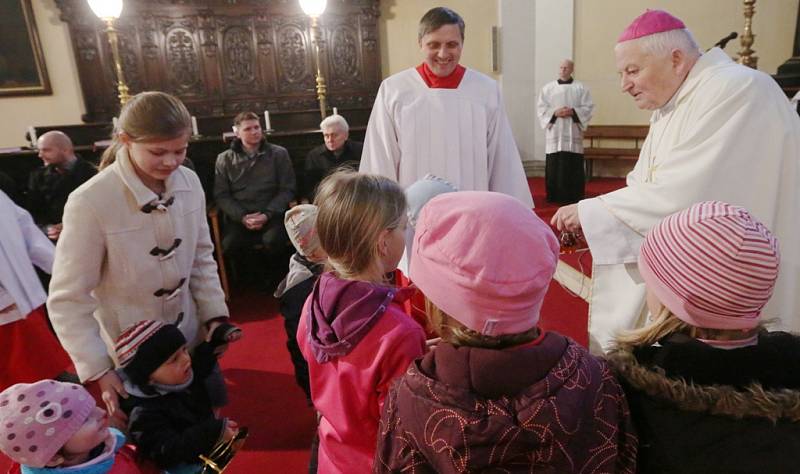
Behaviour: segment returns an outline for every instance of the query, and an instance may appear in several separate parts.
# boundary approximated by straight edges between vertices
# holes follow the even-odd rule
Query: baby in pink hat
[[[682,473],[735,472],[797,472],[800,457],[800,338],[788,333],[764,331],[760,313],[772,295],[781,262],[776,237],[744,208],[717,201],[706,201],[669,216],[649,231],[641,248],[638,265],[647,289],[647,303],[652,319],[646,327],[618,335],[617,348],[608,354],[608,360],[623,382],[640,439],[639,464],[640,472]]]
[[[19,464],[23,474],[66,473],[75,474],[140,473],[129,450],[121,450],[125,444],[125,437],[120,431],[109,427],[106,412],[96,406],[91,395],[80,385],[49,380],[42,380],[31,384],[20,383],[12,386],[0,393],[0,451]]]
[[[410,260],[410,277],[425,295],[429,319],[442,341],[433,350],[412,364],[388,395],[383,409],[375,466],[376,472],[399,472],[413,466],[415,470],[444,473],[496,471],[511,472],[634,472],[637,442],[631,425],[624,393],[605,363],[565,336],[538,327],[541,307],[557,264],[559,245],[551,229],[518,200],[501,193],[469,191],[437,195],[419,213]]]

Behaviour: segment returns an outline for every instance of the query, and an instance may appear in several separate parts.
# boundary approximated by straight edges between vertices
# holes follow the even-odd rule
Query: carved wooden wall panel
[[[280,112],[312,110],[316,108],[314,48],[308,20],[295,0],[126,0],[122,17],[117,22],[125,80],[133,93],[145,90],[163,90],[180,96],[193,114],[200,116],[232,115],[246,109]],[[377,0],[329,0],[327,11],[320,20],[320,44],[321,68],[328,85],[328,104],[343,109],[370,109],[380,82],[380,65],[377,22],[379,12]],[[114,67],[103,25],[92,13],[84,0],[56,0],[63,21],[68,22],[87,111],[83,121],[92,122],[108,120],[118,113]]]

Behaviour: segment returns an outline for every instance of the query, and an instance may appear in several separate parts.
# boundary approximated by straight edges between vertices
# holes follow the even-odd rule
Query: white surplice
[[[0,191],[0,220],[3,224],[0,230],[0,289],[1,309],[12,303],[16,304],[18,310],[5,313],[0,319],[0,326],[23,318],[38,307],[44,304],[47,296],[34,269],[34,265],[49,274],[52,270],[54,255],[54,245],[36,225],[28,212],[15,204],[7,195]]]
[[[574,80],[569,84],[560,84],[556,81],[549,82],[542,88],[537,101],[537,114],[542,128],[546,130],[545,150],[547,154],[556,153],[562,151],[583,154],[583,131],[585,131],[592,116],[594,105],[589,90],[581,82]],[[555,111],[562,107],[569,107],[574,110],[580,122],[576,122],[570,117],[559,117],[551,124]]]
[[[721,49],[715,48],[701,56],[673,98],[664,106],[653,113],[648,134],[635,167],[627,177],[627,186],[617,191],[580,202],[578,206],[580,221],[593,257],[593,282],[589,318],[590,343],[594,351],[607,346],[618,330],[641,326],[645,322],[644,286],[636,266],[639,248],[647,232],[664,217],[701,201],[718,200],[745,207],[778,236],[781,255],[780,273],[773,296],[763,313],[764,318],[777,318],[777,328],[800,331],[800,194],[797,189],[800,184],[800,119],[771,76],[734,63]]]
[[[467,68],[459,86],[455,89],[429,88],[415,68],[411,68],[385,79],[380,86],[368,124],[360,168],[361,172],[379,174],[393,179],[406,188],[429,173],[445,179],[461,190],[486,190],[504,193],[517,198],[532,209],[533,202],[521,161],[504,108],[500,91],[497,82],[483,74]]]

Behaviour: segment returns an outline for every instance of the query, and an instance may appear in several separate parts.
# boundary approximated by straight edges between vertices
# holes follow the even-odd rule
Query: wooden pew
[[[607,162],[612,161],[618,161],[629,162],[632,168],[638,158],[642,144],[649,130],[649,126],[598,125],[592,125],[584,132],[584,139],[590,142],[584,149],[585,169],[587,179],[592,179],[594,170],[594,161],[599,160]],[[615,146],[604,146],[604,142],[613,141]],[[619,146],[619,142],[623,142],[625,146]]]

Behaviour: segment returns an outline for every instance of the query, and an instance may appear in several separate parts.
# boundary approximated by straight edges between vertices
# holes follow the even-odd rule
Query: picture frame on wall
[[[41,46],[30,0],[0,0],[0,97],[35,95],[51,95],[52,91]]]

